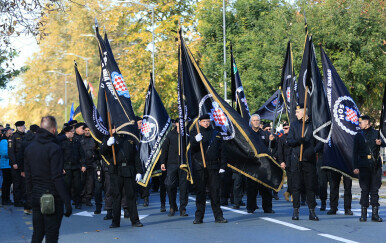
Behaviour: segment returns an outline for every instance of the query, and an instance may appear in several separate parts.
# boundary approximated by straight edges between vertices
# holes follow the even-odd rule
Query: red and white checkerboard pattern
[[[141,127],[141,130],[142,134],[146,135],[150,133],[151,131],[151,127],[149,123],[147,122],[145,123],[143,123]]]
[[[346,113],[347,119],[354,123],[356,123],[358,121],[358,117],[356,111],[347,107],[346,108]]]
[[[214,121],[222,126],[226,124],[227,119],[225,115],[222,110],[217,108],[218,109],[215,109],[213,113],[213,117]]]
[[[117,91],[125,92],[128,91],[128,90],[122,77],[118,76],[117,75],[114,79],[114,86]]]

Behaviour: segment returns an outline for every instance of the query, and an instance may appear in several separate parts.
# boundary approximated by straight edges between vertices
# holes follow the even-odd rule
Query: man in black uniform
[[[74,139],[80,141],[82,137],[84,134],[84,129],[85,123],[80,122],[82,123],[77,123],[73,125],[69,125],[72,126],[73,126],[75,131],[74,135]],[[71,124],[71,123],[72,122],[68,123]]]
[[[112,151],[112,146],[113,144],[116,158],[116,165],[110,163],[109,169],[110,175],[111,191],[113,198],[113,219],[110,228],[115,228],[120,227],[122,190],[124,190],[130,218],[133,227],[140,227],[144,226],[140,223],[136,203],[136,181],[141,180],[142,175],[142,166],[140,160],[139,153],[137,150],[134,140],[129,136],[125,134],[116,134],[113,128],[113,137],[106,137],[101,144],[101,154],[111,157]]]
[[[64,178],[67,188],[67,189],[70,194],[72,186],[74,189],[74,193],[73,198],[75,205],[75,209],[80,209],[82,204],[81,203],[81,167],[85,167],[84,152],[80,143],[78,140],[74,139],[74,130],[72,126],[68,126],[63,129],[67,138],[67,139],[63,141],[61,145],[62,149],[64,164],[64,171],[65,175]]]
[[[22,172],[21,168],[23,167],[22,154],[23,153],[22,149],[22,145],[25,135],[25,130],[26,130],[24,121],[19,121],[15,123],[17,131],[13,134],[11,141],[8,145],[8,151],[10,166],[11,166],[13,186],[14,202],[14,207],[23,207],[25,198],[25,179],[26,178],[22,177]]]
[[[193,173],[196,192],[196,208],[194,224],[199,224],[203,223],[204,213],[205,215],[206,197],[206,186],[208,185],[210,192],[211,205],[215,220],[216,223],[227,223],[227,220],[223,218],[223,213],[220,207],[220,173],[225,173],[226,160],[225,162],[226,157],[221,136],[217,131],[210,126],[210,117],[207,113],[199,117],[199,123],[200,133],[198,133],[196,129],[193,129],[190,135],[192,161],[194,173]],[[206,167],[204,167],[201,149],[200,148],[200,143],[202,143],[203,151],[205,157]]]
[[[339,188],[342,177],[343,177],[344,193],[344,205],[345,215],[353,215],[353,212],[351,210],[352,194],[351,190],[352,186],[352,179],[346,176],[344,176],[340,173],[332,170],[329,171],[330,177],[329,176],[330,186],[330,210],[326,213],[329,215],[335,215],[338,210],[339,192]]]
[[[287,139],[287,144],[292,147],[291,165],[292,181],[293,186],[292,190],[293,196],[293,206],[294,210],[292,220],[299,220],[300,195],[303,182],[306,190],[307,204],[309,208],[309,219],[315,221],[319,220],[315,213],[316,202],[315,197],[315,192],[317,183],[316,166],[316,152],[320,151],[323,147],[322,143],[317,141],[313,136],[313,128],[312,123],[306,113],[305,117],[306,123],[305,121],[304,137],[302,137],[302,128],[304,111],[303,104],[296,107],[296,116],[298,120],[292,122]],[[300,161],[300,156],[301,144],[303,144],[303,154],[302,161]]]
[[[361,189],[361,197],[360,202],[361,206],[361,214],[360,221],[363,222],[367,221],[367,209],[369,206],[369,194],[370,196],[370,203],[372,207],[372,221],[379,222],[384,221],[379,216],[378,212],[379,206],[379,196],[378,191],[382,183],[382,165],[379,150],[381,146],[385,148],[385,143],[379,139],[379,132],[377,131],[371,126],[370,117],[364,114],[359,120],[359,124],[361,131],[356,134],[354,138],[353,155],[353,162],[354,174],[359,174],[359,182]]]
[[[291,190],[292,186],[292,177],[290,169],[291,165],[291,151],[292,153],[291,147],[286,144],[286,140],[288,136],[289,129],[290,127],[288,123],[284,123],[283,126],[284,133],[278,140],[278,144],[277,155],[278,161],[283,169],[286,171],[287,179],[287,190],[284,194],[285,200],[289,201],[292,194]]]
[[[63,157],[60,146],[58,144],[55,136],[57,127],[55,118],[51,116],[41,118],[41,128],[38,129],[36,138],[25,150],[24,156],[26,183],[27,193],[31,193],[33,212],[33,228],[32,243],[42,242],[45,235],[45,242],[58,242],[59,232],[63,214],[68,217],[72,214],[72,210],[69,193],[66,190],[63,175]],[[55,209],[55,213],[51,215],[43,215],[41,212],[40,200],[41,196],[48,192],[54,196]],[[67,211],[64,214],[63,203]]]
[[[257,195],[259,191],[262,198],[262,207],[265,213],[276,213],[272,209],[272,195],[271,190],[264,186],[249,178],[246,179],[247,195],[247,212],[252,213],[258,208],[256,200]],[[257,114],[253,114],[250,119],[250,125],[253,130],[256,134],[265,144],[268,147],[270,139],[271,141],[271,147],[273,148],[275,145],[275,137],[268,132],[261,129],[260,122],[260,116]]]
[[[178,209],[176,202],[177,190],[177,186],[179,186],[180,194],[179,192],[180,206],[180,216],[189,216],[186,212],[186,207],[188,203],[188,189],[187,172],[179,168],[179,142],[180,138],[179,133],[179,123],[177,122],[175,128],[170,131],[166,137],[164,142],[162,146],[162,151],[160,159],[161,166],[161,170],[167,172],[165,183],[169,199],[170,209],[169,216],[173,216]]]

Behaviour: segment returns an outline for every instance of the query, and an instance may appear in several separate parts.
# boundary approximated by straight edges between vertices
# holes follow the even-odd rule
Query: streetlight
[[[154,10],[156,6],[154,5],[145,4],[137,2],[129,1],[118,1],[118,3],[124,3],[137,4],[145,7],[152,10],[152,68],[153,82],[155,82],[155,60],[154,62],[155,54],[155,50],[154,33]]]
[[[65,123],[67,120],[67,82],[68,84],[67,80],[67,76],[72,75],[70,74],[65,74],[55,70],[50,70],[45,72],[51,73],[55,73],[65,77],[65,84],[64,82],[65,86]]]
[[[224,100],[227,100],[227,92],[226,71],[226,11],[225,0],[223,0],[223,43],[224,61]]]
[[[88,78],[88,60],[92,59],[90,58],[85,57],[72,53],[64,53],[64,55],[70,55],[75,56],[84,60],[86,64],[86,81]]]

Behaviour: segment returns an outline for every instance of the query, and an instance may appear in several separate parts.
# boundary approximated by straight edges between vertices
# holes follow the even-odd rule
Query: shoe
[[[264,210],[264,213],[269,214],[273,214],[276,212],[274,210],[270,209],[268,210]]]
[[[226,201],[224,201],[219,204],[222,206],[228,206],[228,202]]]
[[[279,200],[278,193],[276,192],[273,193],[273,197],[275,200]]]
[[[372,209],[372,221],[377,222],[383,222],[383,219],[379,217],[378,211],[379,207],[377,206],[373,206]]]
[[[327,213],[327,215],[336,215],[337,209],[335,208],[331,208]]]
[[[129,218],[130,217],[129,212],[127,208],[124,208],[124,218]]]
[[[299,220],[299,208],[294,208],[293,213],[292,220]]]
[[[175,215],[175,209],[174,208],[170,208],[170,210],[168,216],[171,217]]]
[[[165,204],[161,204],[161,207],[160,212],[166,212],[166,209]]]
[[[351,209],[345,209],[345,215],[353,215],[353,211],[352,213]]]
[[[24,204],[21,202],[15,202],[14,205],[14,207],[24,207]]]
[[[79,204],[75,206],[75,209],[81,209],[83,207],[81,206],[83,205]]]
[[[150,206],[149,205],[149,197],[145,197],[144,200],[143,206],[146,207]]]
[[[2,204],[3,205],[13,205],[14,203],[10,200],[5,200],[7,201],[3,201]]]
[[[242,201],[240,201],[239,205],[242,206],[246,206],[246,204]]]
[[[289,201],[290,193],[288,192],[284,192],[284,196],[286,201]]]
[[[24,209],[24,213],[28,215],[31,215],[32,214],[32,210],[30,209]]]
[[[180,216],[185,217],[189,215],[187,214],[185,209],[181,209],[183,210],[180,210]]]
[[[111,228],[119,228],[120,226],[121,225],[112,224],[108,227]]]
[[[96,210],[95,208],[94,214],[101,214],[101,209],[102,205],[96,205]]]
[[[193,222],[193,224],[202,224],[203,222],[203,220],[201,220],[195,219]]]
[[[107,209],[107,213],[105,217],[104,216],[104,220],[111,220],[112,218],[112,211],[110,208],[108,211]]]
[[[319,221],[319,219],[316,215],[315,213],[315,209],[309,209],[309,220],[315,221]]]
[[[326,200],[321,200],[321,204],[320,211],[325,211],[326,209]]]
[[[85,205],[87,206],[91,206],[89,207],[93,206],[93,205],[89,199],[87,200],[86,201]]]
[[[221,218],[215,220],[215,223],[228,223],[228,222],[225,218],[221,217]]]
[[[367,220],[367,207],[363,207],[362,205],[361,210],[361,216],[359,220],[361,221],[359,222],[366,222]]]
[[[248,209],[247,212],[248,213],[252,214],[252,212],[253,214],[255,210]]]
[[[133,223],[132,222],[132,227],[143,227],[143,225],[139,220],[137,221]]]
[[[239,205],[235,205],[231,208],[236,209],[240,209],[240,206]]]

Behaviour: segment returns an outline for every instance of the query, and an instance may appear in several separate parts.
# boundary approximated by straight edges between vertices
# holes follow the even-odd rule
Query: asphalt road
[[[111,222],[103,220],[105,212],[100,215],[93,215],[94,207],[84,207],[80,210],[74,210],[71,218],[63,218],[59,241],[72,243],[79,242],[201,242],[342,242],[360,242],[373,243],[386,242],[386,224],[368,221],[364,223],[359,222],[360,208],[359,201],[354,199],[352,205],[355,216],[344,216],[342,207],[337,215],[328,215],[317,208],[316,212],[320,218],[319,222],[308,221],[308,208],[304,205],[300,211],[300,221],[291,221],[292,211],[292,204],[283,200],[283,189],[279,194],[280,200],[273,202],[273,209],[277,212],[273,214],[263,214],[261,207],[253,214],[248,214],[244,206],[238,210],[233,210],[231,205],[223,207],[224,217],[230,222],[226,224],[215,224],[213,216],[209,203],[207,209],[204,220],[204,224],[198,225],[193,225],[195,207],[194,196],[191,196],[187,207],[188,217],[180,217],[178,211],[174,217],[168,217],[166,213],[160,213],[159,193],[152,193],[150,199],[150,207],[142,207],[142,201],[139,202],[138,210],[144,227],[140,228],[133,228],[129,219],[122,219],[120,228],[112,229],[108,228]],[[30,242],[32,234],[32,216],[23,214],[23,208],[15,208],[11,206],[2,206],[0,210],[0,243],[23,242]],[[381,206],[380,215],[386,220],[386,210]],[[259,196],[257,205],[261,206],[261,200]],[[344,203],[340,198],[340,208]]]

